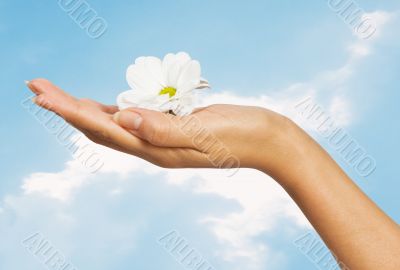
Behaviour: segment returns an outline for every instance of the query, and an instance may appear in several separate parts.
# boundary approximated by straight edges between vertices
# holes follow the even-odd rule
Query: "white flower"
[[[175,115],[186,115],[192,112],[195,100],[193,90],[209,87],[208,82],[201,78],[201,68],[199,62],[193,59],[186,53],[181,52],[176,54],[167,54],[162,61],[156,57],[140,57],[135,60],[135,64],[129,66],[126,75],[127,82],[132,89],[121,93],[117,98],[117,102],[119,109],[123,109],[131,107],[137,107],[155,110],[163,112],[173,111]]]

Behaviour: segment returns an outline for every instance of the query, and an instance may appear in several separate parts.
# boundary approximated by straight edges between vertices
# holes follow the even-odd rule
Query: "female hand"
[[[228,105],[214,105],[199,109],[191,115],[181,117],[149,110],[137,108],[132,108],[120,111],[114,106],[107,106],[92,100],[74,98],[50,82],[44,79],[36,79],[28,83],[29,88],[36,94],[35,103],[56,113],[85,134],[90,139],[96,143],[130,154],[140,157],[162,167],[175,168],[200,167],[221,168],[228,168],[247,167],[261,169],[268,171],[276,167],[287,144],[286,139],[289,129],[293,128],[292,124],[287,118],[268,110],[256,107]]]

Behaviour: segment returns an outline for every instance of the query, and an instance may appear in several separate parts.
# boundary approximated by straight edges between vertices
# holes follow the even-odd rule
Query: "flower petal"
[[[155,96],[144,93],[143,93],[137,90],[128,90],[118,95],[117,100],[117,104],[120,110],[125,109],[131,107],[138,107],[141,105],[140,104],[148,102],[155,98],[153,97]]]
[[[140,57],[136,59],[136,60],[134,65],[130,65],[127,70],[126,75],[126,79],[129,85],[132,89],[136,89],[142,91],[148,92],[154,94],[156,94],[163,88],[161,80],[156,79],[161,77],[160,66],[157,70],[156,60],[152,58],[148,60],[147,57]]]
[[[145,60],[145,65],[147,69],[147,70],[155,81],[161,86],[161,89],[167,86],[164,80],[162,70],[162,62],[159,58],[155,57],[146,57]]]
[[[177,91],[185,93],[194,89],[198,87],[200,83],[201,72],[201,68],[199,62],[194,60],[193,60],[188,63],[185,66],[182,71],[178,80],[178,82]]]
[[[177,105],[174,106],[172,110],[173,111],[175,115],[180,116],[184,116],[188,115],[192,113],[194,109],[194,105],[193,103],[189,103],[185,104],[185,103],[178,102]]]
[[[157,97],[154,102],[154,107],[151,109],[156,110],[162,112],[167,112],[171,110],[172,108],[173,103],[170,100],[168,96],[169,95],[161,95]]]
[[[195,106],[195,94],[190,92],[188,93],[182,95],[182,96],[174,98],[170,101],[171,103],[172,110],[176,115],[181,116],[187,115],[191,113],[192,113],[193,110]]]
[[[177,83],[181,72],[183,68],[187,63],[191,61],[190,57],[187,53],[181,52],[175,55],[173,54],[167,54],[164,58],[162,66],[162,69],[164,80],[167,85],[168,86],[172,87],[177,88]]]

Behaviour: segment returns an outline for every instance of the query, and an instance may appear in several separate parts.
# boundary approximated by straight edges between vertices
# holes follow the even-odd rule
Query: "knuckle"
[[[43,94],[36,96],[35,101],[35,102],[38,106],[45,107],[47,110],[50,106],[49,105],[49,102],[47,102],[45,96],[44,98]]]
[[[110,140],[111,142],[111,135],[109,131],[107,130],[102,130],[100,131],[101,137],[102,139],[109,142]]]
[[[95,137],[99,138],[103,141],[105,141],[109,142],[111,140],[111,136],[109,131],[105,129],[97,128],[92,131],[92,133],[93,133]]]

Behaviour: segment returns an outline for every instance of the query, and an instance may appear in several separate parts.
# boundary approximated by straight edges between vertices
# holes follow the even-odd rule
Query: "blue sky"
[[[46,77],[76,96],[93,98],[106,103],[113,103],[117,94],[128,88],[125,78],[126,67],[137,57],[144,55],[162,56],[169,52],[186,51],[201,62],[204,76],[213,86],[207,101],[243,103],[274,108],[294,117],[305,128],[334,156],[347,172],[379,206],[400,223],[398,161],[400,123],[397,117],[400,113],[398,88],[400,40],[397,34],[400,24],[400,3],[396,1],[357,1],[358,5],[378,20],[378,31],[370,41],[359,40],[346,23],[330,9],[326,1],[312,1],[307,4],[297,1],[252,1],[244,3],[228,1],[110,1],[91,0],[87,2],[108,22],[108,31],[100,39],[92,39],[61,9],[56,1],[22,1],[0,0],[0,57],[2,89],[0,93],[2,120],[1,131],[2,180],[0,186],[0,269],[46,269],[43,264],[23,248],[21,240],[39,230],[79,269],[125,269],[132,266],[141,269],[185,269],[157,243],[157,237],[176,229],[217,269],[318,269],[293,244],[294,239],[310,229],[298,209],[272,180],[254,171],[244,170],[231,179],[215,171],[161,170],[141,161],[101,149],[107,168],[91,176],[79,169],[79,162],[28,112],[19,103],[30,95],[23,82],[36,77]],[[327,109],[337,120],[377,162],[376,172],[366,178],[359,176],[323,138],[293,113],[293,106],[300,98],[310,95]]]

